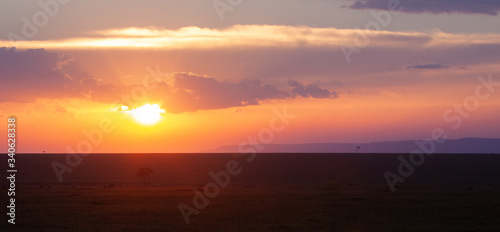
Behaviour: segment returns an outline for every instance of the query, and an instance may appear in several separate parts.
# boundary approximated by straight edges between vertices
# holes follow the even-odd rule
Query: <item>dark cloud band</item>
[[[430,13],[434,14],[447,13],[480,14],[491,15],[497,15],[500,10],[500,1],[496,0],[399,0],[400,4],[402,7],[401,11],[408,13]],[[358,0],[348,7],[354,9],[372,9],[387,10],[388,1],[395,1],[393,0]]]
[[[431,63],[427,64],[420,64],[408,66],[406,66],[406,68],[411,69],[440,69],[449,68],[446,66],[441,65],[443,64],[435,63]]]

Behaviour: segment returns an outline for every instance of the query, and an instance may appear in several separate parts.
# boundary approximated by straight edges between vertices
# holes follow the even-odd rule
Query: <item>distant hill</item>
[[[265,148],[261,151],[257,151],[260,153],[355,153],[358,146],[360,146],[359,153],[409,153],[415,150],[420,149],[414,140],[408,140],[406,141],[391,141],[364,143],[316,143],[294,144],[273,144],[265,145]],[[493,153],[500,154],[500,139],[486,138],[461,138],[463,139],[447,140],[440,144],[436,144],[434,153],[487,153],[485,154]],[[237,153],[238,151],[237,146],[223,146],[206,152],[217,153]],[[243,148],[248,148],[248,145]]]

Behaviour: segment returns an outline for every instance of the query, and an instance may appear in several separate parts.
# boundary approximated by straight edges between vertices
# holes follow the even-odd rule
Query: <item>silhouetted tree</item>
[[[361,147],[359,146],[357,146],[356,151],[356,155]]]
[[[140,168],[137,173],[136,175],[143,178],[143,182],[146,186],[147,185],[146,178],[148,176],[152,173],[153,173],[153,170],[152,170],[148,168]]]

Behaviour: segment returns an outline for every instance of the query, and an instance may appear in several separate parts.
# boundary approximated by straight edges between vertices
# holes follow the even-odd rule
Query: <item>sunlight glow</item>
[[[136,121],[142,124],[149,125],[151,125],[157,123],[161,118],[161,114],[165,114],[165,110],[161,109],[159,105],[157,104],[146,104],[142,106],[128,111],[128,112]]]

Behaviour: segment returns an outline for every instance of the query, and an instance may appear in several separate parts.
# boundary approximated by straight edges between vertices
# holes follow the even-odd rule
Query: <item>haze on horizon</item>
[[[14,115],[18,122],[19,152],[69,152],[84,140],[92,142],[92,152],[197,152],[225,145],[239,145],[267,128],[274,132],[265,142],[276,144],[366,142],[430,139],[435,128],[442,128],[448,138],[499,138],[500,126],[500,2],[492,0],[462,0],[460,5],[448,0],[382,0],[255,0],[227,1],[223,0],[119,1],[99,1],[43,0],[26,2],[0,0],[0,121]],[[5,130],[8,123],[1,123],[0,129]],[[283,114],[295,115],[283,120]],[[97,130],[102,132],[102,137],[96,135]],[[5,143],[0,148],[6,150]]]

